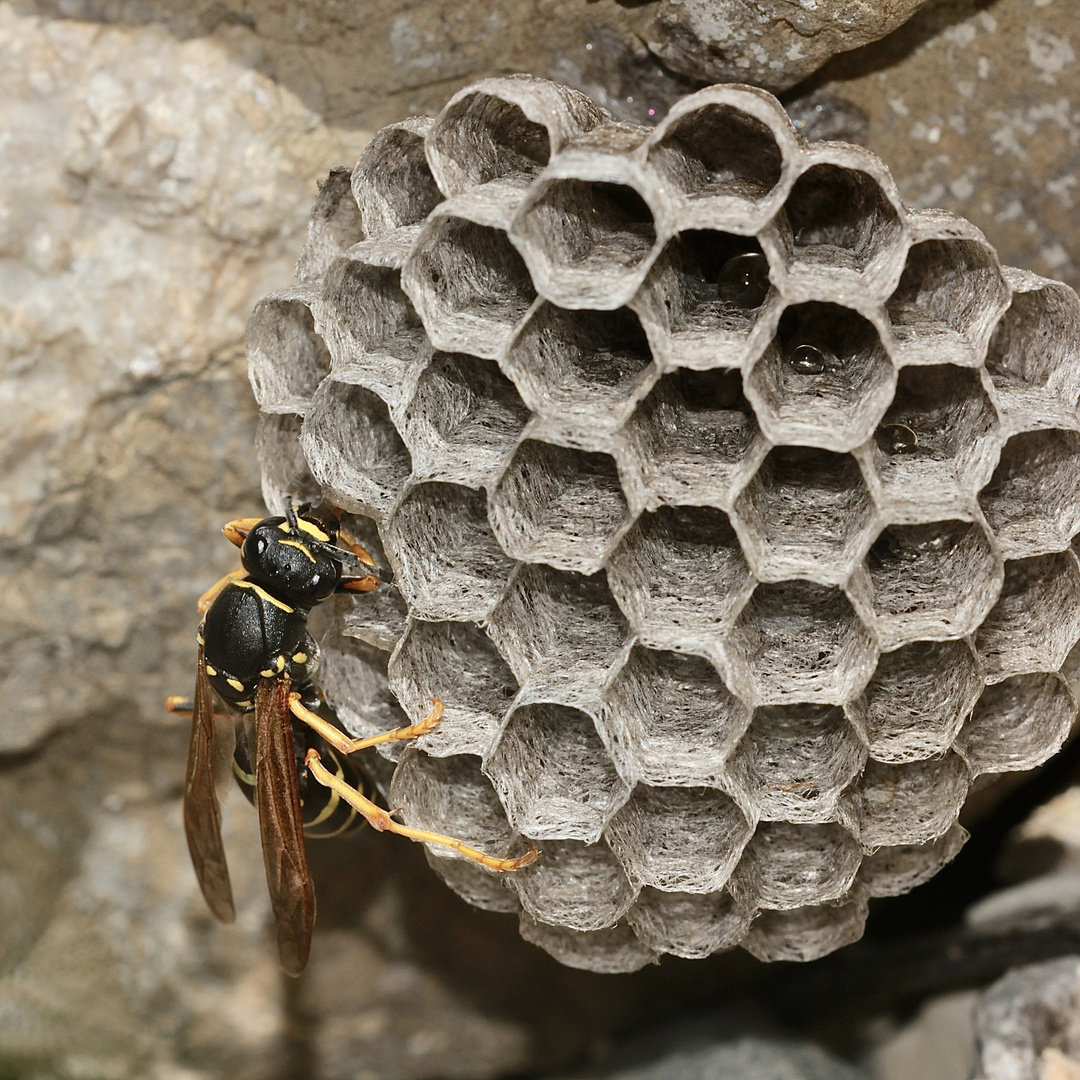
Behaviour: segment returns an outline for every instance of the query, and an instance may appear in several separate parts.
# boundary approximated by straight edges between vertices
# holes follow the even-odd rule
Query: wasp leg
[[[346,754],[384,743],[418,738],[434,728],[441,720],[444,710],[443,702],[432,698],[433,706],[427,717],[417,724],[407,727],[399,728],[365,739],[351,739],[330,723],[303,705],[299,694],[294,692],[290,696],[289,703],[292,714],[317,732],[323,739],[340,752]]]
[[[376,564],[373,558],[364,547],[357,542],[350,534],[339,526],[337,535],[338,541],[344,545],[365,564],[374,568]]]
[[[506,872],[515,871],[534,862],[538,856],[538,851],[532,844],[526,854],[517,858],[498,858],[487,855],[466,845],[463,841],[439,834],[407,827],[394,821],[390,813],[378,806],[325,768],[316,749],[309,749],[305,758],[305,764],[314,778],[320,783],[334,791],[337,795],[355,809],[377,831],[387,831],[401,835],[418,842],[427,842],[449,847],[466,857],[491,869]]]
[[[197,610],[200,615],[205,613],[225,588],[233,581],[243,576],[246,572],[243,567],[239,567],[225,575],[205,592],[200,597],[197,603]]]
[[[381,583],[381,579],[373,575],[367,575],[363,577],[343,579],[339,584],[339,589],[351,592],[371,592],[378,588]]]
[[[247,535],[262,518],[251,517],[253,518],[234,519],[223,526],[221,531],[226,538],[238,548],[242,545]]]
[[[167,711],[180,715],[191,715],[194,711],[194,702],[193,698],[180,695],[174,695],[166,698],[165,705]],[[229,714],[217,713],[213,714],[215,720],[225,719],[230,718]]]

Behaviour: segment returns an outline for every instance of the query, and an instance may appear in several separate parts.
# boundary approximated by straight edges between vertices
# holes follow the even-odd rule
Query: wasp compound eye
[[[826,368],[826,360],[824,352],[815,346],[806,344],[797,346],[788,352],[786,359],[787,366],[797,374],[806,375],[815,375],[823,373]]]
[[[761,252],[745,252],[728,259],[720,269],[717,281],[720,299],[746,309],[753,309],[758,307],[764,302],[769,290],[768,262]]]

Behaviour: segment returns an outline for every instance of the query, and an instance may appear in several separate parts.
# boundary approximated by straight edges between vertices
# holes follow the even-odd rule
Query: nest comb
[[[1080,528],[1080,303],[1068,286],[1006,267],[974,226],[943,211],[906,209],[885,166],[863,147],[802,141],[773,96],[750,87],[714,86],[682,99],[655,129],[619,123],[573,89],[526,76],[484,80],[456,94],[437,118],[412,118],[377,132],[353,170],[336,170],[322,187],[293,285],[258,304],[248,330],[251,378],[262,410],[259,451],[268,506],[287,493],[330,498],[397,576],[398,590],[341,600],[324,639],[320,685],[357,735],[422,718],[430,696],[447,704],[441,727],[397,756],[391,796],[408,821],[500,854],[525,837],[543,850],[534,867],[502,878],[439,849],[428,860],[456,892],[482,908],[520,913],[522,934],[566,963],[599,971],[630,971],[664,953],[697,958],[738,943],[760,959],[812,959],[860,937],[870,897],[904,892],[933,875],[964,843],[957,816],[975,776],[1035,767],[1062,746],[1075,715],[1068,656],[1080,637],[1080,564],[1071,541]]]

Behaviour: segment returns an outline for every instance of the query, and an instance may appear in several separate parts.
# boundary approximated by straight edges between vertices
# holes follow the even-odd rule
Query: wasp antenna
[[[291,495],[284,496],[284,508],[286,520],[292,532],[299,532],[296,510],[294,509]]]

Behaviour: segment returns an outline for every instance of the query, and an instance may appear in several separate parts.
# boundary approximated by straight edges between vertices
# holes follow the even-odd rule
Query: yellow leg
[[[229,583],[243,576],[246,572],[242,566],[225,575],[201,596],[197,603],[197,610],[200,615],[205,613]]]
[[[389,831],[419,842],[434,843],[451,848],[468,858],[494,870],[505,872],[515,871],[534,862],[540,853],[531,845],[527,854],[517,858],[494,858],[466,845],[463,841],[435,833],[410,828],[394,821],[389,812],[376,805],[324,767],[316,750],[309,749],[305,758],[305,763],[311,774],[318,782],[332,789],[342,799],[355,809],[377,831]]]
[[[254,518],[235,519],[223,525],[222,532],[229,541],[238,547],[242,545],[248,533],[262,518]]]
[[[333,725],[303,705],[299,693],[290,694],[289,703],[292,714],[313,729],[329,744],[342,753],[347,754],[373,746],[394,741],[401,741],[420,737],[435,727],[442,718],[444,706],[441,701],[432,698],[433,706],[428,716],[418,724],[393,730],[365,739],[351,739]]]
[[[364,577],[341,582],[340,587],[346,591],[365,592],[371,592],[378,588],[382,583],[380,579],[372,575],[369,575]]]
[[[342,543],[365,564],[374,568],[376,564],[373,558],[364,547],[352,538],[352,536],[343,529],[339,527],[338,532],[338,540]]]

